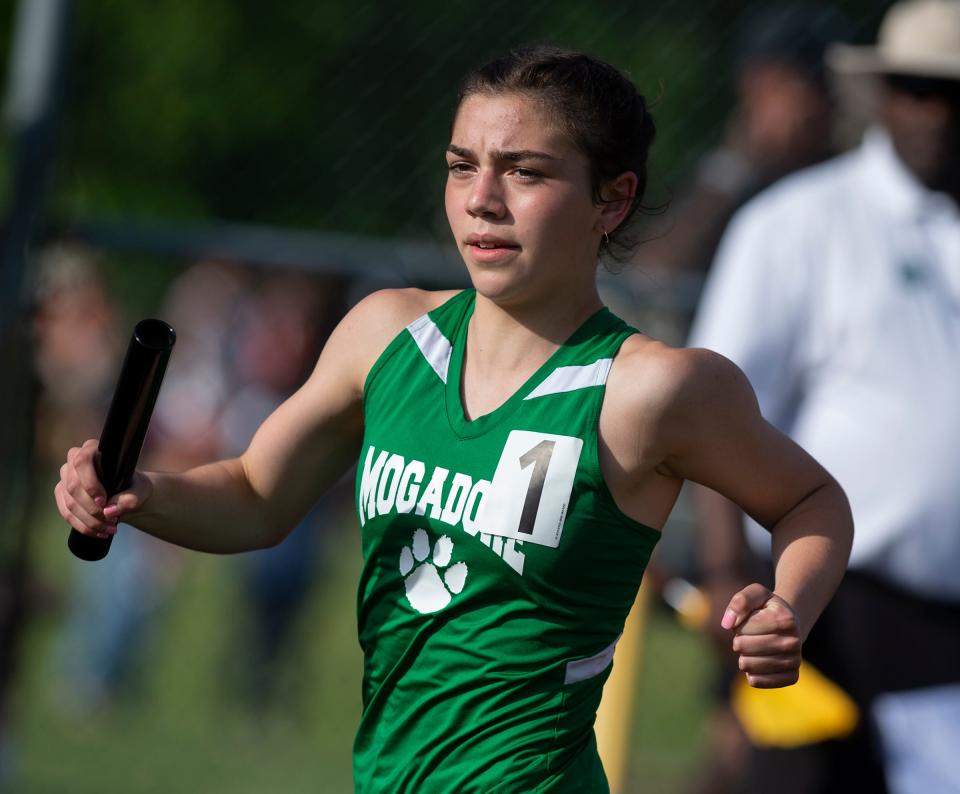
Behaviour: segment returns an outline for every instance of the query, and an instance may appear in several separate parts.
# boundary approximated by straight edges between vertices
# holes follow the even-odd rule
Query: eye
[[[448,169],[451,176],[466,176],[473,172],[474,169],[472,165],[466,162],[461,161],[457,161],[448,164]]]
[[[538,172],[527,168],[520,167],[512,169],[512,174],[517,177],[520,181],[527,182],[532,182],[541,179],[543,175]]]

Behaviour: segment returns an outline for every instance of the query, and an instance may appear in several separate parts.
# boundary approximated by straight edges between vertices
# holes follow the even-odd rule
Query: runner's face
[[[555,290],[579,290],[595,279],[596,256],[601,234],[601,209],[593,204],[588,160],[561,131],[556,129],[540,105],[526,96],[510,95],[474,95],[465,99],[458,110],[447,155],[449,169],[445,197],[447,216],[457,244],[475,286],[480,293],[506,303],[556,294]]]

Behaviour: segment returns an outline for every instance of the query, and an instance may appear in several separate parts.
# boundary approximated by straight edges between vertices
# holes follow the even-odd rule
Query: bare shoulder
[[[370,369],[391,341],[409,324],[423,314],[436,308],[457,294],[458,290],[442,291],[431,291],[412,288],[380,290],[369,295],[355,305],[343,318],[328,341],[324,355],[342,359],[348,366],[355,384],[361,387]]]
[[[731,361],[718,353],[702,348],[678,348],[637,333],[625,341],[613,363],[608,389],[612,389],[614,399],[641,399],[646,404],[663,401],[670,403],[708,399],[719,391],[750,389],[749,384],[741,370]]]
[[[756,401],[750,384],[740,369],[731,361],[718,353],[700,348],[676,348],[638,333],[626,340],[615,360],[609,376],[604,410],[609,411],[618,428],[631,434],[636,433],[642,445],[670,448],[661,450],[666,453],[680,443],[685,436],[699,432],[705,422],[711,423],[728,410],[756,410]]]
[[[457,294],[458,290],[444,291],[431,291],[413,288],[379,290],[369,295],[356,304],[348,313],[340,325],[349,329],[352,334],[359,334],[372,340],[383,339],[387,343],[393,338],[407,325],[421,315],[436,308]]]

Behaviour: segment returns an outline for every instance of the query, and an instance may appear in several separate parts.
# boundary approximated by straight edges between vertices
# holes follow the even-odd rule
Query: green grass
[[[18,773],[11,790],[25,794],[68,791],[74,794],[149,794],[176,791],[240,794],[266,792],[351,792],[350,749],[360,707],[361,660],[355,632],[354,589],[360,561],[356,528],[344,526],[327,546],[328,557],[277,677],[281,703],[260,713],[240,703],[232,686],[242,665],[235,636],[242,607],[235,576],[236,560],[196,554],[185,555],[183,569],[155,622],[153,634],[147,645],[141,684],[94,713],[72,713],[64,697],[66,681],[53,660],[54,640],[62,623],[64,607],[49,609],[32,622],[25,643],[21,678],[16,691],[13,739]],[[668,616],[655,610],[650,619],[639,691],[631,767],[634,790],[668,794],[681,791],[701,752],[707,653],[698,638],[684,631]],[[69,575],[76,565],[65,548],[66,531],[56,517],[46,513],[35,534],[38,572],[47,583],[59,583],[61,598],[70,598]]]
[[[682,792],[693,775],[704,749],[706,716],[711,702],[708,697],[711,653],[704,639],[681,627],[673,617],[661,609],[653,609],[649,618],[644,646],[644,657],[637,693],[633,748],[630,767],[631,791],[670,794]]]

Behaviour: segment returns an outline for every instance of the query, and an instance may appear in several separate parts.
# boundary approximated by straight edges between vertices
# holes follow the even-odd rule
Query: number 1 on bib
[[[559,545],[583,442],[580,438],[515,430],[508,436],[489,490],[482,503],[478,522],[481,532],[554,547]]]

